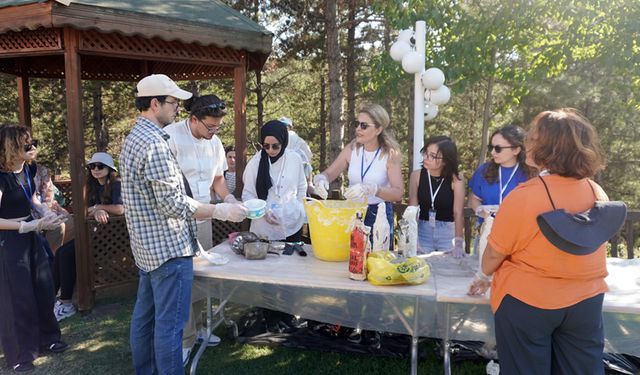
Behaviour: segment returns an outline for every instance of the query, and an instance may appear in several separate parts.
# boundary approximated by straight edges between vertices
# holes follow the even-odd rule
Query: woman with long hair
[[[313,178],[314,183],[317,194],[325,200],[328,194],[329,183],[338,177],[344,170],[348,168],[349,187],[345,193],[345,198],[357,200],[367,198],[368,206],[364,221],[365,225],[373,227],[377,213],[379,203],[385,202],[387,219],[391,230],[389,238],[393,240],[393,215],[392,202],[400,201],[404,193],[404,187],[401,170],[401,159],[400,147],[388,128],[390,124],[390,118],[386,110],[378,104],[366,104],[360,108],[355,123],[355,139],[350,142],[327,169]]]
[[[3,296],[0,306],[0,336],[6,363],[17,372],[28,372],[34,369],[33,363],[39,352],[63,352],[69,347],[61,339],[61,332],[53,312],[55,296],[49,259],[44,249],[44,238],[38,233],[43,230],[54,229],[60,225],[62,218],[42,204],[36,196],[34,178],[37,168],[33,161],[36,156],[36,144],[26,127],[7,125],[0,128],[0,295]]]
[[[464,219],[463,214],[465,195],[465,188],[463,179],[458,170],[458,155],[456,145],[448,136],[436,136],[427,139],[421,151],[423,158],[423,165],[421,169],[413,172],[410,177],[409,205],[420,205],[418,225],[418,253],[428,253],[436,250],[449,252],[456,257],[464,257],[463,238]]]
[[[113,159],[107,152],[96,152],[87,163],[88,172],[84,189],[87,202],[87,217],[91,217],[101,224],[106,224],[109,220],[110,215],[124,215],[124,208],[121,195],[121,185]],[[54,313],[58,321],[76,314],[76,309],[72,303],[72,296],[76,280],[75,241],[71,240],[60,247],[54,257],[53,271],[55,291],[60,291],[60,295],[54,306]]]
[[[234,194],[236,187],[236,154],[235,147],[232,145],[225,147],[225,153],[227,164],[228,169],[224,173],[225,182],[228,190],[230,194]]]
[[[523,182],[504,199],[496,216],[482,260],[481,267],[469,288],[469,294],[483,294],[491,286],[490,304],[494,315],[496,339],[501,372],[509,374],[604,374],[602,362],[604,340],[602,310],[604,294],[607,290],[606,243],[593,244],[593,252],[577,254],[568,249],[561,249],[549,241],[538,225],[538,216],[560,208],[571,214],[580,213],[593,208],[596,200],[609,200],[602,188],[591,179],[596,173],[604,168],[604,160],[595,129],[585,117],[576,110],[567,108],[539,113],[534,119],[526,139],[526,164],[541,171],[539,177]],[[587,230],[599,230],[595,226]]]

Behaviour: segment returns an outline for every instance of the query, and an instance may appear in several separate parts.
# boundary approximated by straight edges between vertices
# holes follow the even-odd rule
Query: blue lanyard
[[[33,196],[32,190],[33,192],[30,182],[30,177],[28,168],[26,166],[23,166],[23,171],[25,172],[27,185],[28,189],[29,189],[28,192],[23,184],[15,173],[14,174],[16,181],[22,189],[25,196],[30,205],[32,205],[32,194]]]
[[[364,145],[363,147],[363,152],[361,158],[361,183],[364,183],[364,178],[368,172],[372,165],[376,159],[381,149],[381,147],[379,146],[372,160],[367,167],[365,171],[364,168],[364,155],[366,151],[365,150]]]

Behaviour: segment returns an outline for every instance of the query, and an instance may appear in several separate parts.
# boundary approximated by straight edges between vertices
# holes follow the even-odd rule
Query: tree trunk
[[[478,158],[478,162],[476,168],[480,166],[484,162],[488,143],[488,130],[490,122],[492,115],[491,109],[493,88],[495,81],[495,75],[490,75],[487,83],[487,87],[483,112],[483,119],[481,137],[481,147],[479,151]],[[494,47],[491,52],[491,66],[495,66],[496,54],[496,50]]]
[[[339,45],[339,33],[337,25],[337,7],[336,0],[326,0],[325,16],[326,32],[327,56],[330,100],[329,105],[329,123],[330,127],[329,158],[334,161],[342,149],[343,131],[342,118],[341,120],[342,110],[341,64],[341,59]],[[338,188],[341,183],[337,178],[332,185],[332,189]]]
[[[264,94],[262,86],[262,74],[260,70],[256,70],[255,74],[256,80],[256,85],[255,90],[256,98],[257,120],[258,130],[264,123]]]
[[[319,159],[320,165],[319,170],[323,171],[327,168],[326,157],[327,131],[326,124],[326,84],[325,77],[323,72],[320,77],[321,81],[320,84],[321,88],[320,105],[320,154]]]
[[[94,81],[91,87],[92,99],[93,103],[92,120],[94,130],[96,147],[96,151],[101,152],[106,151],[109,143],[109,137],[108,130],[104,121],[102,95],[102,81]]]
[[[199,81],[195,80],[191,81],[189,81],[187,85],[187,91],[191,92],[193,95],[194,96],[199,96]]]
[[[356,93],[356,81],[355,76],[357,67],[356,62],[356,51],[355,30],[357,25],[355,21],[356,9],[356,0],[349,0],[348,5],[349,9],[348,14],[348,25],[349,25],[347,33],[346,74],[347,104],[347,130],[349,139],[353,139],[355,135],[355,128],[350,125],[354,122],[356,115],[355,101]]]

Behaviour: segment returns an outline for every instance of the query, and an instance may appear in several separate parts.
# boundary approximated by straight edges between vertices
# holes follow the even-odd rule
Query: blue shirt
[[[195,220],[191,217],[197,208],[198,203],[186,195],[186,190],[178,163],[172,153],[167,142],[169,135],[162,129],[141,115],[123,144],[120,159],[120,169],[122,180],[122,198],[124,203],[127,228],[129,232],[132,250],[136,264],[142,270],[150,272],[172,258],[191,256],[198,250]]]
[[[474,173],[469,182],[470,189],[474,195],[481,199],[483,205],[500,205],[500,183],[499,179],[492,183],[487,182],[483,176],[485,171],[489,165],[489,161],[481,165]],[[519,184],[528,180],[529,178],[520,166],[510,182],[509,179],[515,167],[513,167],[499,167],[502,171],[502,185],[507,184],[502,196],[502,200]],[[480,218],[479,223],[483,222]]]

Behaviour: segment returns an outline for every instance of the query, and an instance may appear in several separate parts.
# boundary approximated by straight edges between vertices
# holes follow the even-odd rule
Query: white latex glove
[[[243,204],[233,203],[220,203],[215,205],[215,209],[211,218],[224,221],[242,222],[246,218],[248,210]]]
[[[475,210],[475,212],[476,216],[480,217],[485,218],[492,214],[493,213],[497,212],[499,206],[497,205],[479,205]]]
[[[59,216],[55,212],[48,211],[43,218],[34,220],[27,222],[24,221],[20,222],[19,233],[25,233],[35,231],[49,230],[54,229],[60,226],[64,219],[63,217]]]
[[[469,287],[467,294],[470,295],[481,295],[485,294],[490,287],[492,278],[486,275],[480,270],[476,274]]]
[[[223,199],[224,203],[239,203],[239,202],[235,197],[234,195],[230,193]]]
[[[357,184],[348,188],[344,194],[344,197],[349,200],[361,200],[368,196],[375,196],[378,190],[378,186],[375,184],[364,183],[366,184]]]
[[[273,210],[268,210],[265,215],[265,219],[269,224],[274,225],[279,225],[281,224],[280,220],[274,212]]]
[[[461,258],[465,256],[464,245],[464,241],[462,237],[455,237],[454,240],[454,246],[450,253],[455,258]]]
[[[313,181],[315,188],[316,193],[323,199],[327,199],[328,195],[329,187],[329,182],[327,178],[324,174],[318,174],[314,176]]]

